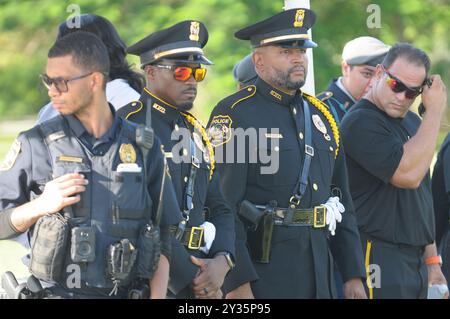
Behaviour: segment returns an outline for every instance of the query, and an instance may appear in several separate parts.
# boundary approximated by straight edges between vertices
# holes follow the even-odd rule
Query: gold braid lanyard
[[[210,180],[212,179],[213,171],[214,173],[215,164],[214,151],[206,132],[203,126],[192,116],[186,113],[181,112],[181,113],[191,125],[192,125],[200,132],[205,143],[210,156]]]
[[[313,96],[303,93],[303,96],[315,107],[325,116],[327,120],[331,127],[336,143],[337,147],[335,153],[335,159],[338,155],[339,148],[340,142],[340,137],[338,127],[336,122],[334,118],[324,103],[318,99]]]

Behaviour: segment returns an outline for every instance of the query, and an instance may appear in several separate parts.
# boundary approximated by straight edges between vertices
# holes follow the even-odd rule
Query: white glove
[[[204,232],[203,234],[204,238],[205,246],[202,246],[199,250],[205,253],[206,254],[208,254],[216,235],[216,230],[215,225],[209,222],[204,222],[203,224],[199,226],[199,227],[203,228]]]
[[[326,216],[326,223],[328,226],[329,232],[330,230],[332,237],[333,235],[334,237],[337,224],[337,221],[339,224],[342,220],[342,213],[345,212],[345,207],[340,203],[339,198],[340,197],[330,197],[327,202],[323,204],[326,208],[327,213]]]

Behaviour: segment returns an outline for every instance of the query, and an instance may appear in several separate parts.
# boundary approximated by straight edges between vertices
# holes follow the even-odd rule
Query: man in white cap
[[[339,125],[347,110],[367,92],[370,86],[370,81],[374,73],[375,67],[380,64],[390,47],[379,40],[375,38],[367,36],[360,36],[346,43],[343,49],[341,66],[342,72],[342,76],[337,79],[333,79],[326,90],[317,96],[321,100],[328,105]]]

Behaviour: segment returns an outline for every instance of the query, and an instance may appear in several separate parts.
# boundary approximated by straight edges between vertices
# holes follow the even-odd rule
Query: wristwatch
[[[442,257],[439,255],[435,256],[429,257],[425,259],[425,264],[428,265],[439,264],[439,266],[442,266]]]
[[[235,264],[231,255],[229,252],[219,252],[214,256],[218,256],[223,255],[225,258],[227,263],[230,268],[230,270],[234,268],[235,266]]]

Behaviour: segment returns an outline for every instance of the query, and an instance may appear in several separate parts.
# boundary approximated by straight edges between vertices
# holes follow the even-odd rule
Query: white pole
[[[306,79],[305,85],[302,87],[302,91],[315,96],[314,74],[313,59],[313,52],[312,48],[307,50],[308,64],[308,75]],[[287,10],[295,8],[303,8],[310,9],[310,0],[284,0],[284,10]],[[312,40],[311,28],[308,33]]]

